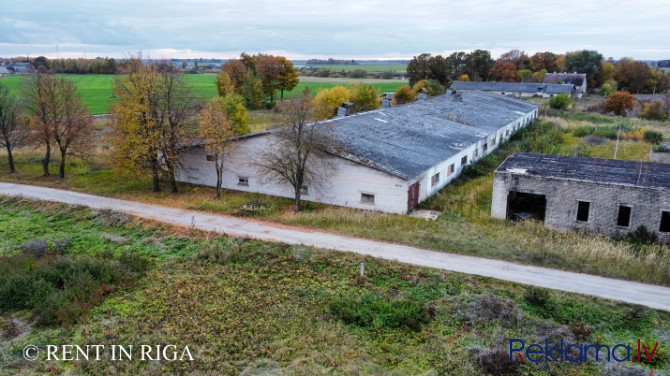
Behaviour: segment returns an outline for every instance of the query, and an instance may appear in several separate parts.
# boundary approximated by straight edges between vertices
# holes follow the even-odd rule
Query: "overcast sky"
[[[225,58],[237,56],[241,51],[274,53],[297,59],[309,57],[360,58],[410,58],[421,53],[445,54],[461,50],[488,49],[494,58],[511,49],[520,49],[530,54],[540,51],[564,52],[585,49],[597,49],[605,58],[630,56],[639,59],[670,59],[670,0],[564,0],[551,2],[534,0],[360,0],[356,1],[304,0],[249,0],[243,1],[217,0],[0,0],[0,57],[22,55],[56,57],[122,57],[142,51],[153,58]]]

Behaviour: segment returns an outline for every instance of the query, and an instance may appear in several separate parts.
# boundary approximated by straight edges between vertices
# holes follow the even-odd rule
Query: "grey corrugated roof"
[[[578,86],[582,86],[586,78],[586,74],[580,73],[547,73],[543,81],[545,83],[554,83],[558,82],[569,83]]]
[[[437,164],[457,154],[474,143],[522,116],[537,109],[536,105],[497,95],[479,92],[460,92],[456,95],[447,94],[399,106],[372,111],[329,121],[342,150],[340,156],[353,161],[397,176],[410,181]]]
[[[451,90],[470,90],[493,91],[509,92],[538,93],[538,94],[543,93],[555,94],[564,93],[570,94],[575,87],[571,84],[559,84],[537,83],[498,82],[484,82],[462,81],[454,81],[451,86]]]
[[[496,174],[517,174],[544,178],[577,180],[597,183],[623,185],[661,189],[670,189],[670,165],[661,163],[641,162],[618,160],[550,155],[533,153],[516,153],[505,160],[496,171]]]

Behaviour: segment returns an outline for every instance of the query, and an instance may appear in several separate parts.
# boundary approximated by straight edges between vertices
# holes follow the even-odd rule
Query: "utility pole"
[[[617,135],[617,139],[614,154],[614,159],[617,159],[617,155],[619,146],[620,138],[621,126],[621,122],[618,127]]]

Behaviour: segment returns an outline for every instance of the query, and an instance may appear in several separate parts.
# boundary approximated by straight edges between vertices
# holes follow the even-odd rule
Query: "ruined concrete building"
[[[507,158],[495,172],[491,214],[495,218],[512,220],[534,218],[544,222],[547,228],[562,230],[581,230],[615,236],[622,236],[643,226],[650,232],[654,233],[663,241],[670,241],[670,165],[667,164],[526,153],[517,153]]]

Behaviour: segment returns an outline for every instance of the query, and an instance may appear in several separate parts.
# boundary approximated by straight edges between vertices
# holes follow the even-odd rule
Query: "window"
[[[478,149],[475,149],[473,155],[473,159],[475,159],[478,155]]]
[[[214,156],[212,155],[207,155],[206,158],[207,161],[214,161]]]
[[[455,169],[455,164],[451,164],[448,168],[448,175],[450,175],[454,173]]]
[[[482,153],[485,154],[487,152],[488,148],[488,144],[486,143],[484,143],[482,147]]]
[[[440,178],[439,173],[437,173],[431,177],[431,187],[436,185],[439,181]]]
[[[663,211],[661,216],[661,220],[659,230],[659,232],[670,232],[670,212],[664,211]]]
[[[495,134],[491,140],[491,144],[493,147],[496,143],[496,137]]]
[[[238,185],[241,186],[249,186],[249,181],[248,177],[242,177],[238,176]]]
[[[374,204],[374,200],[375,198],[374,194],[371,194],[361,193],[361,203],[363,203]]]
[[[631,211],[631,207],[629,206],[625,206],[621,205],[620,207],[619,205],[619,211],[617,221],[617,226],[628,227],[629,227],[630,223]]]
[[[465,166],[467,163],[467,156],[463,156],[461,159],[461,166]]]
[[[300,191],[301,194],[303,195],[307,195],[309,194],[309,190],[307,185],[302,185]]]
[[[589,219],[589,215],[590,203],[585,201],[578,201],[577,216],[577,221],[582,222],[588,222]]]
[[[506,137],[509,136],[510,132],[509,128],[508,130],[507,128],[505,135]]]

